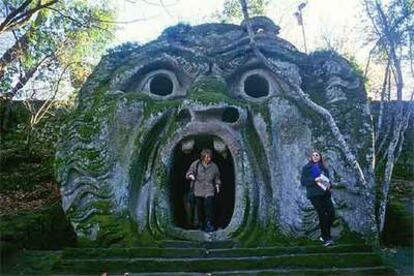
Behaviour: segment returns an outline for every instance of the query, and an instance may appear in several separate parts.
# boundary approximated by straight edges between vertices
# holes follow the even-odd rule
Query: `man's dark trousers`
[[[200,221],[201,222],[202,222],[205,226],[208,220],[211,224],[213,219],[214,205],[214,196],[209,196],[207,197],[196,197],[197,214]]]

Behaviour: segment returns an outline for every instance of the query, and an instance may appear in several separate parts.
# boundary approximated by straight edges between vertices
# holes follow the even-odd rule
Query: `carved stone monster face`
[[[278,76],[259,62],[250,49],[248,37],[243,25],[207,24],[193,27],[180,25],[167,29],[158,39],[143,46],[126,45],[105,56],[80,93],[78,107],[63,129],[57,160],[64,208],[79,236],[108,243],[142,241],[149,237],[156,238],[173,237],[197,240],[216,239],[255,239],[254,235],[263,235],[270,228],[298,236],[316,232],[317,218],[305,196],[304,188],[300,186],[300,172],[311,148],[320,148],[331,162],[337,191],[333,196],[342,222],[337,231],[346,223],[351,230],[370,234],[373,214],[372,197],[356,186],[354,177],[323,119],[298,102],[288,99],[287,77],[301,87],[313,100],[331,111],[349,142],[354,146],[367,174],[371,174],[372,146],[370,138],[371,128],[363,85],[346,61],[330,53],[323,53],[307,56],[299,52],[289,43],[277,37],[278,29],[268,18],[258,17],[252,19],[258,45],[267,58],[282,71]],[[183,198],[189,184],[184,178],[185,172],[204,147],[214,149],[213,161],[217,163],[221,172],[223,189],[216,199],[216,225],[221,228],[211,237],[199,231],[185,229],[185,214]]]

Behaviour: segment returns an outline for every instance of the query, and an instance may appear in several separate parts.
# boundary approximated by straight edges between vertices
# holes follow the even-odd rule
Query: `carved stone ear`
[[[267,17],[263,16],[258,16],[249,19],[252,29],[254,33],[265,33],[271,35],[278,35],[279,33],[280,27],[276,25],[275,25],[273,21]],[[246,20],[242,20],[241,26],[243,30],[247,32]]]

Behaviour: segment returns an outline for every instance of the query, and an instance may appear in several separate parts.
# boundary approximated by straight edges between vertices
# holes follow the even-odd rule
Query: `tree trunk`
[[[26,54],[26,53],[28,49],[28,44],[29,38],[31,35],[32,30],[28,30],[26,34],[19,38],[12,47],[7,50],[0,59],[0,81],[4,80],[4,75],[9,64],[13,62],[15,60]]]
[[[379,231],[382,232],[384,225],[386,212],[386,208],[388,201],[388,197],[392,175],[394,165],[397,160],[396,157],[396,148],[400,141],[403,127],[404,125],[404,111],[402,102],[398,102],[398,113],[396,114],[396,118],[393,132],[391,141],[387,149],[387,155],[385,169],[382,184],[380,197],[379,212]]]
[[[19,59],[26,54],[29,47],[29,43],[31,39],[35,36],[37,28],[43,24],[47,20],[48,11],[44,9],[41,10],[29,29],[28,29],[24,35],[17,40],[13,46],[6,51],[0,59],[0,83],[4,79],[4,75],[9,64],[13,62],[14,60]],[[49,3],[56,2],[54,0]]]
[[[414,109],[413,96],[414,92],[411,97],[410,103],[408,105],[407,110],[407,114],[404,119],[400,137],[399,144],[397,148],[396,155],[396,161],[397,161],[401,153],[402,149],[405,139],[405,135],[406,131],[408,128],[413,109]]]
[[[381,156],[381,154],[383,151],[384,146],[386,146],[386,143],[391,133],[392,125],[392,120],[391,122],[387,124],[385,131],[383,132],[381,140],[378,146],[375,150],[375,155],[376,157]],[[385,112],[384,116],[388,116],[387,115],[387,112],[391,113],[391,114],[388,114],[390,117],[392,114],[389,107],[384,109]],[[382,159],[386,157],[386,152],[382,155],[383,157]]]
[[[50,56],[46,56],[39,62],[31,68],[26,72],[25,73],[23,77],[19,78],[19,80],[18,82],[12,90],[8,93],[7,94],[9,98],[13,98],[17,93],[20,89],[22,89],[33,76],[37,71],[44,61],[45,62],[49,57]]]
[[[388,78],[390,62],[388,61],[386,69],[382,88],[381,93],[381,98],[379,112],[377,124],[377,127],[375,133],[375,144],[377,144],[380,136],[381,128],[382,130],[383,114],[384,104],[386,88],[387,88],[387,84]]]
[[[3,137],[5,132],[7,131],[11,115],[11,109],[12,101],[9,99],[5,97],[4,97],[0,100],[2,103],[3,107],[1,111],[0,122],[1,122],[0,127],[0,137]]]
[[[34,0],[27,0],[20,5],[20,6],[12,8],[10,13],[6,17],[4,21],[0,23],[0,34],[5,32],[12,31],[20,27],[28,22],[34,14],[38,13],[38,11],[40,15],[46,8],[56,4],[59,0],[52,0],[49,2],[38,0],[35,6],[30,5]]]

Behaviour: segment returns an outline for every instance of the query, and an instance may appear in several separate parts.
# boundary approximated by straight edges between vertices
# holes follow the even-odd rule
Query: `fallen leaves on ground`
[[[29,191],[25,191],[20,189],[11,191],[5,191],[0,194],[0,215],[8,215],[26,211],[34,211],[46,205],[48,205],[60,200],[60,195],[58,187],[56,183],[50,182],[34,185],[34,189]]]

